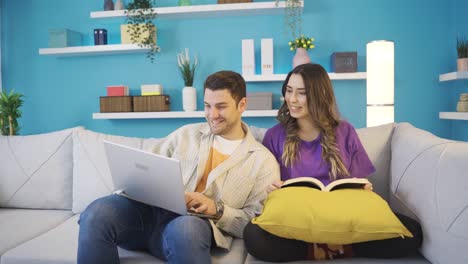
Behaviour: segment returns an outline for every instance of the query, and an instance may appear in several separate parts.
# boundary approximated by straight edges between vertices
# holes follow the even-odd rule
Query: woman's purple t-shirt
[[[273,153],[280,165],[281,173],[281,180],[286,180],[299,177],[313,177],[318,179],[325,185],[330,183],[329,173],[330,165],[322,160],[322,148],[320,142],[321,134],[314,140],[310,142],[301,140],[299,145],[300,157],[292,167],[285,167],[281,157],[283,153],[284,144],[286,137],[286,131],[282,125],[278,124],[267,131],[263,140],[263,144]],[[341,121],[335,131],[337,146],[340,151],[340,155],[344,164],[350,173],[350,177],[364,178],[376,171],[374,167],[361,143],[353,126],[345,121]],[[343,175],[338,175],[338,178],[343,178]]]

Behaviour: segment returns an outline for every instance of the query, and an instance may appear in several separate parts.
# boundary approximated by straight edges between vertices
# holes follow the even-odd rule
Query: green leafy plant
[[[468,58],[468,41],[463,38],[457,38],[457,50],[458,58]]]
[[[131,40],[133,43],[137,43],[140,47],[146,47],[150,49],[147,54],[147,58],[153,63],[154,62],[156,53],[160,51],[160,47],[156,45],[156,27],[153,21],[156,17],[157,13],[156,13],[154,8],[155,4],[155,0],[135,0],[128,4],[125,11],[126,16],[126,22],[129,26],[127,31],[130,35]]]
[[[313,38],[311,38],[304,36],[302,33],[301,36],[293,40],[288,42],[291,51],[295,51],[298,48],[302,48],[306,49],[306,50],[315,48],[315,44],[313,42],[316,40]]]
[[[23,104],[23,94],[17,93],[13,90],[11,90],[10,93],[0,92],[0,129],[2,135],[16,135],[19,131],[19,125],[17,119],[21,117],[22,113],[20,108]]]
[[[289,27],[292,38],[295,39],[299,36],[301,35],[302,29],[302,0],[286,0],[285,17],[285,23],[287,27]],[[280,1],[281,0],[276,0],[276,5],[277,7]]]
[[[198,60],[197,56],[194,56],[194,60],[193,63],[190,62],[189,51],[188,47],[187,49],[186,47],[185,52],[181,52],[177,54],[178,67],[182,77],[184,81],[184,85],[187,86],[193,86],[193,82],[196,68],[197,68],[198,64]]]

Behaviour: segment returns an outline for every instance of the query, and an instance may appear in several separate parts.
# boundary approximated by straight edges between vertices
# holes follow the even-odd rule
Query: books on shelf
[[[371,182],[365,178],[349,178],[339,179],[332,182],[325,186],[321,181],[315,178],[309,177],[299,177],[297,178],[289,179],[284,182],[281,188],[291,187],[296,186],[301,186],[315,188],[322,191],[328,192],[340,189],[349,188],[363,188],[367,184]]]
[[[107,37],[107,30],[105,29],[94,29],[94,44],[97,45],[106,45],[108,44]]]

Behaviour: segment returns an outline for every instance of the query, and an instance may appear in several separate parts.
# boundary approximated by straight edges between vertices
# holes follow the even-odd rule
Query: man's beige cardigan
[[[212,226],[215,242],[218,247],[229,249],[232,242],[232,236],[241,237],[245,226],[252,218],[261,213],[263,202],[267,195],[266,190],[267,186],[280,178],[278,164],[273,155],[260,143],[255,140],[247,126],[243,123],[243,128],[246,133],[245,138],[232,155],[225,161],[208,174],[207,185],[204,194],[215,201],[221,199],[225,205],[223,217],[217,221],[210,220]],[[180,160],[184,183],[186,192],[194,192],[197,182],[202,177],[214,137],[207,123],[184,125],[158,143],[152,150],[156,153]]]

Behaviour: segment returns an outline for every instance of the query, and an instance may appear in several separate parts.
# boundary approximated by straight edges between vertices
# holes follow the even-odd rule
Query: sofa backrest
[[[393,208],[407,215],[414,217],[421,223],[423,230],[423,242],[421,250],[422,254],[433,263],[468,263],[468,255],[466,251],[468,245],[468,143],[448,140],[440,138],[426,131],[414,127],[407,123],[401,123],[396,127],[392,141],[391,184],[391,192],[390,203]]]
[[[373,127],[357,129],[357,133],[371,161],[376,169],[376,172],[369,176],[368,178],[373,184],[374,191],[386,200],[388,200],[389,194],[390,163],[391,161],[391,141],[395,125],[394,123]]]
[[[73,128],[49,133],[26,136],[0,136],[0,207],[42,209],[71,209],[72,205],[72,170],[73,166],[72,157],[72,133],[77,128]]]
[[[101,197],[111,194],[114,189],[104,148],[103,141],[105,140],[135,148],[149,150],[154,143],[160,139],[147,139],[132,137],[118,136],[94,132],[83,128],[74,131],[73,136],[73,204],[72,209],[74,213],[80,213],[93,201]]]

